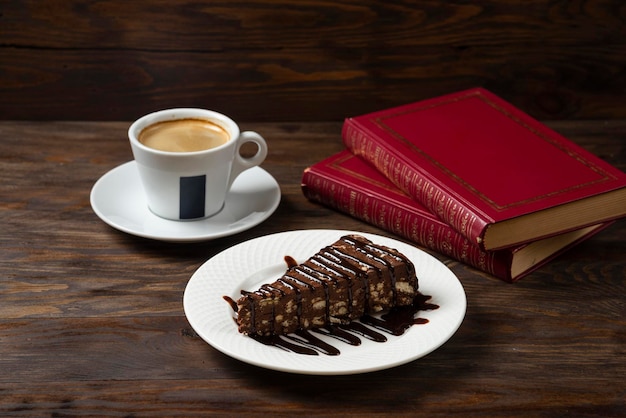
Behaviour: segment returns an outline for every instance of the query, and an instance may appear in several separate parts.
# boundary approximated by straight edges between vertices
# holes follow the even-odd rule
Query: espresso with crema
[[[158,122],[143,129],[138,136],[139,141],[146,146],[158,150],[170,152],[190,152],[206,150],[217,147],[224,144],[230,140],[230,136],[226,130],[220,126],[207,120],[197,119],[181,119],[177,120]]]

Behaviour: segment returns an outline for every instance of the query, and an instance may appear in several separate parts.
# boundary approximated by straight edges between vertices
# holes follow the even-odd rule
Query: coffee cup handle
[[[260,165],[265,160],[268,150],[267,144],[264,138],[256,132],[252,131],[242,131],[237,141],[238,141],[232,166],[229,181],[229,190],[234,181],[238,176],[239,174],[248,169]],[[240,150],[243,145],[251,142],[257,145],[257,152],[251,157],[242,157]]]

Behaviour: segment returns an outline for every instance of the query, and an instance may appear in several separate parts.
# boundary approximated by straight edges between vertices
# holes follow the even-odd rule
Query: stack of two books
[[[345,150],[305,169],[302,180],[302,190],[306,197],[396,234],[427,248],[465,263],[506,281],[514,282],[572,246],[604,229],[616,219],[626,216],[626,174],[570,141],[488,91],[478,88],[347,119],[344,124],[342,134]]]

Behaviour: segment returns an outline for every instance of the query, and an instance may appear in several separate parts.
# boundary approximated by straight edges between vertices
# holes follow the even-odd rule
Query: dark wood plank
[[[419,361],[378,373],[350,376],[323,377],[291,375],[260,369],[229,358],[217,352],[194,335],[183,317],[100,319],[79,318],[42,321],[0,321],[0,331],[6,341],[2,358],[3,373],[0,379],[2,394],[1,412],[38,414],[55,411],[80,414],[125,412],[164,416],[192,414],[274,414],[284,412],[326,415],[331,412],[367,415],[394,413],[406,416],[420,411],[435,416],[479,416],[492,415],[507,416],[552,415],[566,411],[577,416],[615,416],[620,413],[623,391],[616,383],[621,380],[624,364],[611,350],[615,331],[619,331],[620,321],[614,318],[607,326],[606,317],[588,313],[580,316],[580,327],[571,327],[566,315],[526,312],[522,309],[505,312],[486,307],[484,298],[473,301],[465,324],[445,346]]]
[[[376,2],[337,1],[331,3],[314,0],[296,5],[286,0],[247,0],[244,7],[227,1],[179,1],[175,8],[167,1],[136,1],[131,4],[117,0],[89,3],[72,0],[52,2],[43,5],[35,0],[4,2],[3,18],[6,43],[17,46],[37,46],[49,48],[90,48],[111,49],[127,47],[135,49],[208,51],[226,49],[268,49],[273,43],[274,49],[320,47],[334,38],[337,45],[343,44],[346,48],[376,46],[403,45],[430,45],[444,42],[458,46],[487,41],[495,28],[503,32],[500,38],[491,40],[493,44],[510,42],[519,44],[552,42],[573,45],[619,44],[623,42],[619,32],[624,27],[622,3],[608,0],[590,1],[585,4],[565,4],[552,0],[538,0],[529,5],[510,0],[499,1],[483,0],[471,3],[452,1],[445,4],[412,1]]]
[[[552,0],[534,1],[531,6],[517,1],[441,2],[311,2],[294,4],[281,0],[239,3],[182,1],[171,7],[169,3],[146,1],[126,2],[112,1],[88,3],[73,1],[48,3],[5,1],[0,19],[0,119],[127,120],[164,107],[197,106],[219,110],[243,121],[301,121],[334,120],[479,85],[487,87],[540,119],[587,119],[626,118],[626,106],[623,101],[626,55],[626,17],[620,0],[597,0],[571,5]]]

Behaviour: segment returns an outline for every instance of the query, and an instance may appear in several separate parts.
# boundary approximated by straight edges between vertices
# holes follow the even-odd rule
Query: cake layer
[[[413,264],[397,250],[375,244],[360,235],[346,235],[331,245],[324,248],[304,262],[290,266],[284,275],[271,284],[265,284],[255,291],[241,291],[241,296],[237,302],[237,320],[239,331],[245,334],[262,336],[291,333],[303,329],[317,328],[335,324],[346,324],[365,315],[387,310],[395,306],[411,305],[418,294],[418,282]]]

